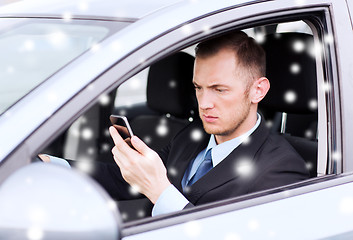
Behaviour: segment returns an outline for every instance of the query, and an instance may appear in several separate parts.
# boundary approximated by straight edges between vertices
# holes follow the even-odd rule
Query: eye
[[[194,89],[196,90],[200,90],[201,88],[202,87],[196,86],[194,84]]]
[[[216,88],[215,90],[220,93],[222,93],[226,91],[226,89]]]

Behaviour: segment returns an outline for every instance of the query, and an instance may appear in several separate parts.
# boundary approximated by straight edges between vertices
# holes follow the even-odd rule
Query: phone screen
[[[133,135],[131,128],[126,117],[125,116],[111,115],[110,118],[110,120],[112,124],[117,130],[118,132],[124,140],[125,140],[132,137]]]

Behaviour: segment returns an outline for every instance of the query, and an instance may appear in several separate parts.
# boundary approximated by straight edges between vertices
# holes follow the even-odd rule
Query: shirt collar
[[[220,144],[216,144],[215,136],[212,134],[209,141],[208,145],[204,153],[205,155],[209,149],[213,149],[211,153],[212,157],[213,167],[217,165],[224,159],[236,148],[250,136],[257,128],[260,124],[261,120],[261,115],[257,113],[257,120],[255,125],[248,131],[240,136]]]

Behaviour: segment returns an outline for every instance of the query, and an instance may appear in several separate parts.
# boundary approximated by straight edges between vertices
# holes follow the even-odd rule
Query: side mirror
[[[59,239],[75,239],[84,240],[102,239],[115,240],[120,239],[119,227],[121,223],[116,204],[102,188],[95,182],[87,176],[73,170],[51,164],[37,163],[33,163],[18,170],[7,179],[3,183],[0,187],[0,239],[25,239],[36,240]]]

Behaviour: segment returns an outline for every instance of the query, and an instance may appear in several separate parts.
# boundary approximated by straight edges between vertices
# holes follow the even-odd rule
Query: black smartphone
[[[124,116],[115,115],[111,115],[110,118],[110,120],[112,124],[117,130],[121,136],[124,140],[129,140],[133,135],[133,133],[127,118]]]

